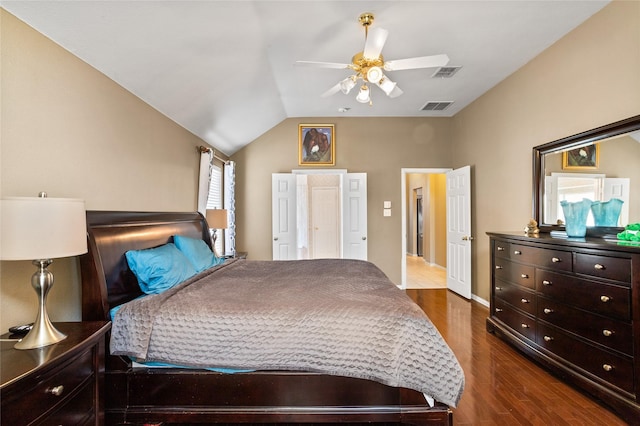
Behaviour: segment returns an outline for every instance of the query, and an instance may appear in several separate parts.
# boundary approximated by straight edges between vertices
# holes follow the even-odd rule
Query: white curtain
[[[225,233],[225,255],[230,256],[235,256],[236,250],[236,235],[235,212],[235,162],[229,161],[224,164],[224,188],[223,190],[224,206],[228,213],[228,227]]]
[[[211,168],[213,157],[213,150],[201,147],[200,148],[199,184],[198,191],[198,202],[197,211],[206,216],[206,209],[211,177]]]

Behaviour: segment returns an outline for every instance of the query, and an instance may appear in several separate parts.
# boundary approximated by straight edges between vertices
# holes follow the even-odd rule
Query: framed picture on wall
[[[299,165],[318,166],[331,166],[335,165],[335,125],[331,124],[300,124],[298,137]]]
[[[562,153],[562,169],[597,169],[599,166],[599,144],[592,144],[568,150]]]

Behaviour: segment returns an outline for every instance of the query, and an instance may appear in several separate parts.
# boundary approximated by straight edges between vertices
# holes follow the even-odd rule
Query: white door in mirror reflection
[[[545,178],[545,210],[543,223],[556,224],[558,220],[565,222],[564,215],[560,203],[564,200],[572,202],[579,201],[585,198],[595,201],[607,201],[613,198],[617,198],[623,201],[622,207],[617,226],[624,226],[629,223],[630,178],[609,178],[602,174],[564,173],[553,173]],[[595,220],[590,212],[587,221],[587,226],[593,226]]]

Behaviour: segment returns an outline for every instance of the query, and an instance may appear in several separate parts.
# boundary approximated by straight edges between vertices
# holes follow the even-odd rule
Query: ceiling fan
[[[381,52],[388,36],[388,31],[381,28],[373,28],[369,32],[369,27],[374,19],[374,15],[368,12],[360,15],[358,19],[365,30],[365,43],[364,50],[354,55],[350,64],[307,61],[296,61],[297,65],[339,69],[351,69],[354,73],[323,93],[321,97],[328,97],[340,91],[347,94],[358,84],[359,79],[363,82],[356,98],[359,102],[372,104],[369,87],[367,83],[376,85],[388,96],[392,98],[399,96],[404,92],[382,72],[423,68],[442,67],[448,63],[449,57],[445,54],[417,57],[395,60],[385,61]]]

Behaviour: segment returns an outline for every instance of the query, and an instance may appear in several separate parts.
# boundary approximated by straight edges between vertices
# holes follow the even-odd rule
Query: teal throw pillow
[[[140,287],[143,292],[149,294],[159,294],[195,275],[197,272],[191,263],[179,249],[173,243],[169,243],[162,246],[150,249],[126,251],[125,255],[130,268],[136,277]]]
[[[189,260],[195,268],[197,272],[201,272],[212,267],[223,263],[224,259],[216,256],[215,254],[203,240],[177,235],[173,237],[174,242],[177,247]]]

